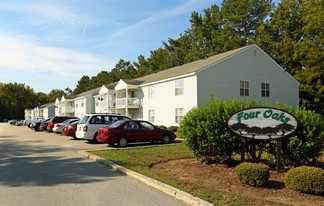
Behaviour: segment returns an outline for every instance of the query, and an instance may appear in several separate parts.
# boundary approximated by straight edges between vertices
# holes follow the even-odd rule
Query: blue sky
[[[141,54],[148,58],[150,51],[162,47],[162,41],[167,41],[168,37],[176,39],[190,26],[189,20],[192,12],[196,11],[202,14],[204,9],[208,8],[213,4],[221,5],[222,0],[90,0],[0,0],[0,82],[5,83],[14,82],[27,84],[37,92],[49,93],[53,89],[64,89],[68,87],[73,90],[82,76],[87,75],[91,77],[96,75],[101,71],[110,71],[120,59],[133,62]]]

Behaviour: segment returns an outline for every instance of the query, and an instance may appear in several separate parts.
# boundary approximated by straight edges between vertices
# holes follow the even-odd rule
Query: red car
[[[78,121],[76,122],[75,122],[71,124],[67,124],[63,129],[62,134],[66,136],[70,136],[74,138],[75,139],[76,139],[76,135],[75,135],[77,127],[77,124],[80,122]]]
[[[47,126],[47,130],[50,132],[52,132],[54,127],[54,124],[58,123],[62,123],[64,121],[68,119],[77,119],[77,117],[61,116],[54,116],[56,117],[52,117],[49,121]]]
[[[151,142],[160,141],[165,144],[169,143],[176,138],[176,136],[173,131],[158,128],[146,121],[138,120],[119,120],[107,127],[99,128],[98,131],[97,142],[107,143],[112,146],[116,143],[118,146],[123,147],[127,146],[131,142]]]

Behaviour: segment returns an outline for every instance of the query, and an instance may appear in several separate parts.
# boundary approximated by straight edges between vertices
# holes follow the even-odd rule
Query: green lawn
[[[187,147],[182,144],[175,145],[171,145],[154,147],[139,148],[125,149],[115,150],[93,151],[89,152],[93,154],[101,157],[111,161],[121,166],[139,173],[157,180],[170,185],[179,189],[187,192],[195,196],[218,205],[221,203],[221,205],[245,205],[243,201],[229,195],[228,194],[225,198],[223,193],[222,195],[216,193],[212,193],[203,188],[199,187],[199,185],[194,185],[190,184],[184,180],[180,180],[173,176],[169,176],[164,172],[160,172],[157,170],[153,170],[152,167],[155,164],[172,160],[192,158],[194,157],[191,151]]]

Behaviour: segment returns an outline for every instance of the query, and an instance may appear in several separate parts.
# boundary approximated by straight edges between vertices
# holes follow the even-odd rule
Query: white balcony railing
[[[120,98],[122,99],[117,99],[116,103],[117,107],[121,107],[132,106],[136,107],[140,106],[140,102],[138,98]]]

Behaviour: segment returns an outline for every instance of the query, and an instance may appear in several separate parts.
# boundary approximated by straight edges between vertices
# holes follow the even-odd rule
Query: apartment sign
[[[232,132],[239,136],[251,139],[261,140],[265,140],[280,139],[290,135],[296,131],[298,127],[298,122],[296,118],[292,115],[282,110],[274,108],[264,107],[257,108],[251,108],[239,111],[234,114],[229,118],[228,122],[228,126]]]

